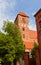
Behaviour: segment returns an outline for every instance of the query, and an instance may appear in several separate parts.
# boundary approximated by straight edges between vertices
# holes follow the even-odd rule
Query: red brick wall
[[[41,9],[34,15],[36,20],[37,34],[38,35],[37,38],[38,38],[38,43],[39,43],[39,52],[40,52],[40,63],[41,63],[41,30],[40,30],[40,25],[39,25],[39,22],[41,21]],[[38,53],[38,52],[37,53]],[[40,65],[41,65],[41,64]]]
[[[24,54],[24,65],[29,65],[29,54],[30,53],[26,52]]]
[[[36,62],[34,58],[29,58],[29,65],[36,65]]]
[[[36,65],[40,65],[40,60],[39,49],[37,49],[39,48],[35,49],[35,53]]]

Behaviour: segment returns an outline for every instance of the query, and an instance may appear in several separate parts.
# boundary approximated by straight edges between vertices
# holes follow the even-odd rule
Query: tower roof
[[[29,17],[29,16],[22,12],[20,12],[17,14],[25,17]]]
[[[41,10],[41,7],[36,13],[34,16],[35,18],[36,16]]]

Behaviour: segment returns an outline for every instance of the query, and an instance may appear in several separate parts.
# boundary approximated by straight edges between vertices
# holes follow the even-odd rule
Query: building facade
[[[39,11],[34,15],[36,22],[37,32],[37,36],[39,47],[39,52],[40,64],[41,65],[41,9],[39,9]]]
[[[35,47],[34,46],[35,41],[38,45],[37,38],[37,31],[31,30],[29,28],[29,24],[28,26],[29,20],[29,16],[22,12],[19,12],[17,15],[15,20],[14,23],[19,26],[21,33],[23,42],[25,46],[24,61],[24,64],[21,65],[29,65],[29,58],[32,58],[31,54],[31,50]]]
[[[28,22],[29,24],[29,16],[22,12],[19,12],[18,15],[17,15],[15,20],[14,23],[18,25],[20,29],[22,36],[22,37],[26,50],[31,50],[34,46],[34,42],[38,43],[37,42],[37,32],[33,30],[30,30],[29,27]]]

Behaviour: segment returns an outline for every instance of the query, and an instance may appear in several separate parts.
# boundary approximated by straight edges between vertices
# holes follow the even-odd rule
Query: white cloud
[[[9,10],[7,9],[13,10],[14,7],[15,9],[16,4],[16,0],[0,0],[0,30],[1,28],[3,23],[3,19],[4,20],[8,19],[13,20],[9,18],[12,17],[11,15],[10,17],[10,13],[8,16],[9,11],[8,13],[5,12]],[[13,17],[14,17],[15,16],[13,16]]]
[[[13,1],[9,0],[11,1],[7,0],[0,0],[0,9],[3,9],[4,10],[8,7],[13,8],[11,7],[15,7],[16,3],[15,0],[14,1],[12,0]],[[8,3],[8,1],[9,1],[9,2]]]
[[[29,21],[29,28],[33,30],[36,30],[36,26],[35,21],[30,18]]]

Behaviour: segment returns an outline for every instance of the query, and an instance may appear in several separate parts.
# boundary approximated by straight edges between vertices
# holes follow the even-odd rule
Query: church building
[[[16,24],[19,26],[22,36],[23,42],[25,46],[26,50],[30,51],[34,46],[34,42],[38,43],[37,42],[37,31],[31,30],[30,30],[28,25],[29,21],[29,16],[22,12],[19,12],[17,15],[17,16],[14,22]]]
[[[22,12],[19,12],[16,17],[14,23],[19,26],[21,33],[23,42],[25,46],[24,61],[24,64],[21,65],[29,65],[29,58],[33,57],[31,55],[31,51],[34,47],[35,41],[38,45],[37,38],[37,31],[31,30],[29,28],[29,24],[28,26],[29,20],[29,16]]]

